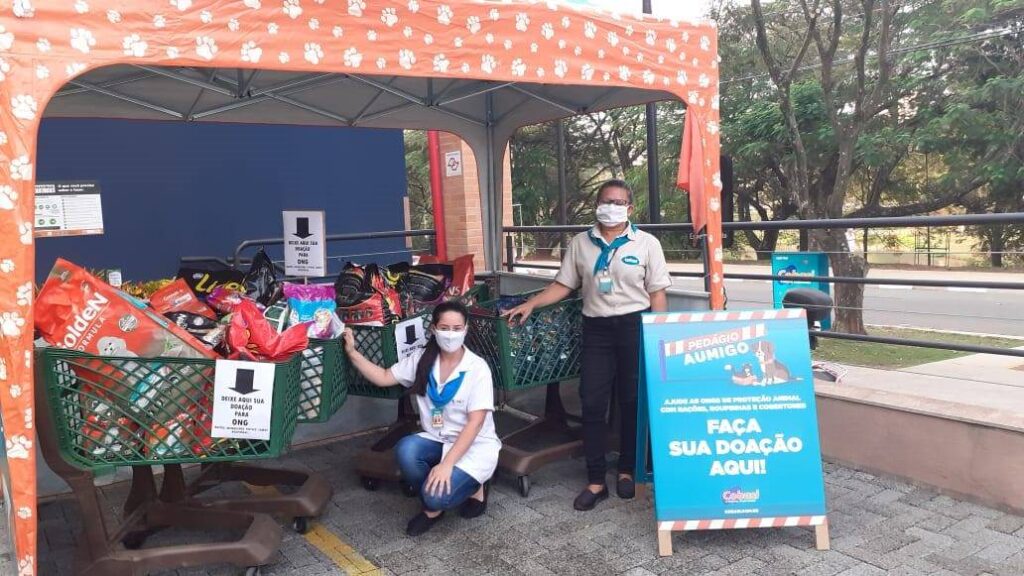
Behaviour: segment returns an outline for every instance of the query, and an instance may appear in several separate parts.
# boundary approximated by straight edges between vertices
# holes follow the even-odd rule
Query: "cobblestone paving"
[[[506,574],[551,575],[629,575],[675,574],[852,576],[920,574],[1018,576],[1024,574],[1024,518],[940,495],[930,490],[838,466],[826,465],[826,483],[833,550],[816,552],[811,529],[796,528],[675,534],[675,555],[661,559],[657,554],[651,498],[625,501],[612,497],[590,513],[575,512],[570,505],[582,481],[582,461],[553,464],[532,476],[533,488],[528,498],[519,497],[512,478],[501,475],[493,487],[487,516],[468,521],[451,514],[425,535],[415,540],[404,536],[405,523],[417,510],[417,501],[403,496],[396,486],[386,484],[374,493],[365,491],[351,470],[352,459],[371,439],[363,438],[291,454],[282,464],[318,470],[328,476],[336,491],[333,500],[320,522],[381,569],[380,574],[419,576]],[[80,526],[76,505],[68,501],[44,505],[40,511],[40,575],[47,576],[69,575],[74,541]],[[346,574],[308,541],[289,530],[273,564],[263,568],[263,575],[293,575]],[[227,565],[176,571],[180,576],[236,575],[240,571]],[[124,486],[105,490],[111,507],[123,501]],[[157,544],[170,536],[156,536],[151,541]]]

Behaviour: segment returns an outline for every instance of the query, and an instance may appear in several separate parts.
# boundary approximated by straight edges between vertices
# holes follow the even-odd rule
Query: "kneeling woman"
[[[468,329],[468,311],[461,303],[447,302],[435,307],[432,316],[432,336],[425,349],[386,369],[373,363],[356,350],[351,330],[344,333],[344,344],[353,364],[367,380],[380,388],[402,384],[415,395],[423,431],[403,438],[396,446],[396,454],[404,481],[419,488],[424,509],[407,524],[407,535],[416,536],[428,531],[447,510],[458,508],[462,518],[473,518],[485,513],[487,493],[484,485],[492,476],[497,466],[501,445],[493,424],[494,396],[491,372],[487,363],[463,345]]]

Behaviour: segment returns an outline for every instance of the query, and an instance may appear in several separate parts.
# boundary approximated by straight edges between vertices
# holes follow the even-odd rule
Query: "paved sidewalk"
[[[918,574],[1018,576],[1024,572],[1024,518],[946,497],[927,489],[829,464],[825,476],[832,533],[832,551],[820,553],[813,548],[813,531],[801,528],[676,534],[674,557],[658,558],[650,498],[622,501],[613,497],[588,514],[575,512],[570,505],[582,479],[582,461],[553,464],[532,477],[534,487],[528,498],[521,498],[506,475],[496,481],[486,517],[468,521],[451,514],[425,536],[413,540],[404,536],[405,521],[418,510],[416,501],[402,496],[396,486],[386,485],[376,492],[363,491],[351,469],[354,456],[373,439],[366,437],[291,454],[282,464],[307,467],[327,474],[337,492],[313,538],[286,531],[286,542],[272,564],[264,568],[263,575],[312,575],[357,573],[350,563],[347,571],[339,566],[338,538],[380,569],[377,573],[428,576],[490,574],[569,575],[734,574],[827,576],[832,575]],[[40,575],[51,576],[68,575],[74,535],[80,530],[76,506],[66,500],[40,507]],[[222,566],[162,573],[194,576],[238,574],[232,567]],[[123,500],[125,485],[104,489],[112,508]],[[333,537],[334,550],[324,546]],[[161,534],[152,543],[169,538]]]

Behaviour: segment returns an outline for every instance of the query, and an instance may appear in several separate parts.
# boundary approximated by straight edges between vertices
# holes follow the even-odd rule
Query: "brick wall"
[[[462,175],[443,178],[443,191],[447,248],[448,256],[452,258],[467,254],[474,254],[475,267],[479,270],[485,269],[484,254],[484,244],[478,172],[475,157],[468,145],[455,135],[442,132],[440,138],[442,163],[447,152],[460,151],[462,155]],[[505,225],[512,225],[511,169],[509,157],[506,153],[503,173],[503,217]]]

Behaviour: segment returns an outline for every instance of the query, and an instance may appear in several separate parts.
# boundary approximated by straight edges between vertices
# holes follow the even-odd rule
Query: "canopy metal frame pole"
[[[517,84],[511,84],[509,88],[559,109],[569,114],[575,115],[584,112],[583,108],[575,104],[561,102],[553,98],[548,97],[531,90],[523,87]]]
[[[274,91],[270,91],[265,94],[275,100],[326,118],[334,120],[346,126],[351,126],[352,122],[351,120],[340,115],[329,111],[322,108],[299,101]],[[224,81],[233,84],[235,83],[229,79],[224,79]]]
[[[147,73],[121,78],[99,83],[94,85],[103,88],[111,88],[144,80],[152,78],[157,75],[150,73]],[[61,90],[54,94],[53,98],[57,98],[92,91],[90,88],[74,88]]]
[[[467,99],[483,95],[490,92],[513,86],[516,83],[512,82],[499,83],[482,82],[483,86],[478,85],[463,93],[452,97],[441,100],[440,95],[434,105],[439,106],[444,106]]]
[[[494,111],[493,92],[489,92],[485,95],[484,110],[486,121],[486,150],[485,154],[487,190],[485,194],[481,194],[481,208],[484,213],[481,221],[485,223],[486,228],[483,232],[485,240],[486,265],[489,270],[501,270],[501,242],[503,218],[503,196],[502,183],[496,163]]]
[[[273,99],[270,94],[275,94],[289,96],[305,91],[341,82],[343,78],[330,74],[319,74],[291,81],[272,87],[255,91],[250,98],[198,112],[192,115],[191,120],[196,120],[253,105]]]
[[[558,223],[563,225],[569,223],[568,208],[568,179],[565,173],[566,168],[565,145],[565,120],[557,120],[555,123],[555,141],[556,155],[558,159]],[[564,248],[565,235],[558,235],[558,245]]]
[[[646,139],[648,174],[648,196],[649,222],[655,224],[660,223],[662,219],[661,212],[660,183],[658,149],[657,102],[646,103],[645,115],[646,121]],[[648,14],[653,14],[652,5],[652,0],[643,0],[643,13]]]
[[[93,92],[126,102],[154,111],[159,112],[180,119],[185,116],[181,113],[149,101],[141,99],[96,85],[79,80],[70,80],[69,84],[73,85],[82,89]]]

